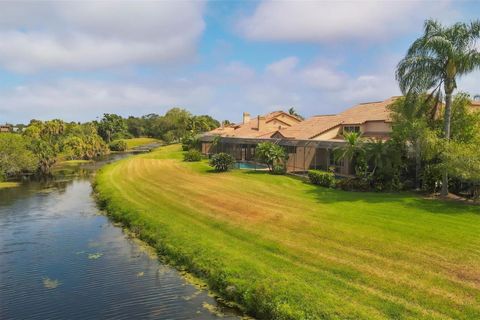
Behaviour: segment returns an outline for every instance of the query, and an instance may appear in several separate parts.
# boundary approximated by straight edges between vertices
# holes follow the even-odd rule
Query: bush
[[[336,179],[334,174],[333,172],[329,172],[318,170],[310,170],[309,169],[308,174],[309,179],[312,184],[318,185],[326,187],[334,187],[336,183]]]
[[[344,179],[340,179],[337,183],[337,187],[342,190],[347,191],[370,191],[371,187],[369,181],[365,179],[355,178],[346,178]]]
[[[214,167],[217,172],[221,172],[228,171],[229,168],[233,166],[235,160],[232,155],[225,153],[217,153],[219,154],[214,154],[210,159],[210,163],[209,161],[210,166]]]
[[[284,148],[275,143],[269,142],[264,142],[258,144],[255,150],[255,156],[257,161],[264,164],[268,166],[269,171],[273,172],[275,166],[283,164],[287,160],[288,156]]]
[[[201,143],[199,139],[195,136],[189,134],[189,135],[184,136],[181,140],[182,144],[182,149],[183,151],[187,151],[191,149],[200,149],[201,147]]]
[[[129,133],[127,132],[118,132],[113,134],[112,134],[111,138],[113,142],[114,141],[124,139],[129,139],[134,137]]]
[[[280,164],[274,164],[271,173],[277,175],[284,175],[286,173],[286,169],[284,165]]]
[[[123,151],[127,150],[127,143],[123,140],[114,140],[116,141],[112,141],[109,145],[110,150],[113,151]]]
[[[202,156],[200,151],[191,149],[193,150],[191,150],[187,151],[184,155],[184,161],[189,162],[196,162],[200,161]]]

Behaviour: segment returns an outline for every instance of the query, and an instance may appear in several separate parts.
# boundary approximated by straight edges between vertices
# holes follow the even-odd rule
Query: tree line
[[[69,122],[57,119],[47,121],[33,120],[16,133],[0,133],[0,181],[25,174],[49,175],[53,166],[58,162],[64,160],[89,160],[107,154],[116,147],[116,142],[122,139],[141,137],[151,137],[159,139],[167,143],[174,143],[193,136],[201,132],[212,130],[219,126],[219,122],[208,115],[193,115],[184,109],[178,108],[172,108],[163,115],[151,114],[140,117],[131,116],[127,118],[114,114],[104,114],[101,120],[83,123]]]

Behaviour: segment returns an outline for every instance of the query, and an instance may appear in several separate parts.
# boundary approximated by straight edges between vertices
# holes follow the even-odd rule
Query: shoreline
[[[120,227],[125,234],[147,250],[149,255],[164,264],[174,268],[183,279],[200,290],[204,290],[221,306],[229,309],[236,313],[243,320],[256,320],[246,312],[245,307],[226,297],[209,285],[208,280],[195,272],[191,269],[174,261],[172,257],[158,249],[158,245],[149,238],[141,233],[136,226],[131,226],[129,222],[121,219],[114,213],[110,210],[98,191],[96,185],[96,174],[92,182],[93,195],[99,209],[102,213],[116,225]],[[213,307],[208,310],[220,317],[223,317],[223,312]]]
[[[469,248],[450,244],[458,240],[458,225],[462,226],[461,236],[469,239],[466,243],[477,243],[472,237],[478,217],[478,208],[453,203],[425,200],[415,194],[386,194],[349,192],[317,187],[290,176],[280,176],[237,170],[225,173],[213,173],[205,161],[194,163],[183,162],[180,146],[167,146],[146,154],[132,157],[103,167],[95,177],[94,188],[99,205],[115,221],[120,222],[137,237],[155,249],[163,261],[181,272],[186,271],[208,285],[209,290],[229,303],[237,304],[239,310],[259,319],[353,318],[389,317],[392,311],[418,318],[428,318],[423,311],[427,308],[452,314],[479,311],[459,305],[442,292],[448,291],[467,292],[471,283],[461,278],[450,284],[453,275],[445,271],[444,264],[453,264],[459,268],[471,268],[471,261],[462,259],[462,253]],[[442,246],[443,261],[422,255],[425,250],[438,253],[437,246]],[[430,291],[440,280],[447,285],[436,288],[443,296],[432,301]],[[363,289],[367,285],[380,293],[388,290],[395,301]],[[407,295],[426,302],[414,307],[404,300]],[[430,225],[441,231],[431,233]],[[421,280],[413,281],[420,274],[424,275]],[[391,280],[400,278],[401,284]]]

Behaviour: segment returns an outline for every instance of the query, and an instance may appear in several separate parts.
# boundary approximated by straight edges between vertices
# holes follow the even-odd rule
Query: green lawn
[[[149,138],[143,137],[145,138],[139,138],[123,139],[121,139],[127,143],[127,149],[131,149],[136,147],[153,143],[159,142],[159,140],[153,138]]]
[[[289,319],[480,319],[480,208],[459,203],[425,200],[412,194],[352,193],[316,187],[291,177],[241,170],[224,173],[213,173],[206,163],[186,163],[181,161],[180,146],[162,147],[151,153],[132,157],[104,167],[96,177],[96,187],[101,201],[113,217],[124,222],[175,264],[185,268],[208,281],[209,285],[225,297],[241,304],[250,313],[260,318]]]

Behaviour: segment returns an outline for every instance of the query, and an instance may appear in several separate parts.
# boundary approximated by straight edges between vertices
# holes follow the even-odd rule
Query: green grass
[[[205,162],[184,163],[179,145],[160,148],[151,153],[125,159],[105,167],[97,174],[96,187],[100,201],[114,218],[123,222],[177,266],[187,269],[205,280],[224,297],[240,304],[251,314],[260,318],[293,319],[480,319],[480,208],[458,203],[427,200],[413,194],[353,193],[317,187],[291,177],[241,170],[214,174]]]
[[[21,184],[18,182],[0,182],[0,189],[4,189],[17,187]]]
[[[143,137],[145,138],[139,138],[123,139],[121,139],[127,143],[127,149],[130,149],[144,145],[159,142],[159,140],[153,138],[149,138]]]
[[[56,164],[58,166],[66,166],[64,167],[73,166],[77,166],[79,165],[93,162],[93,160],[64,160],[66,161],[62,161]]]

